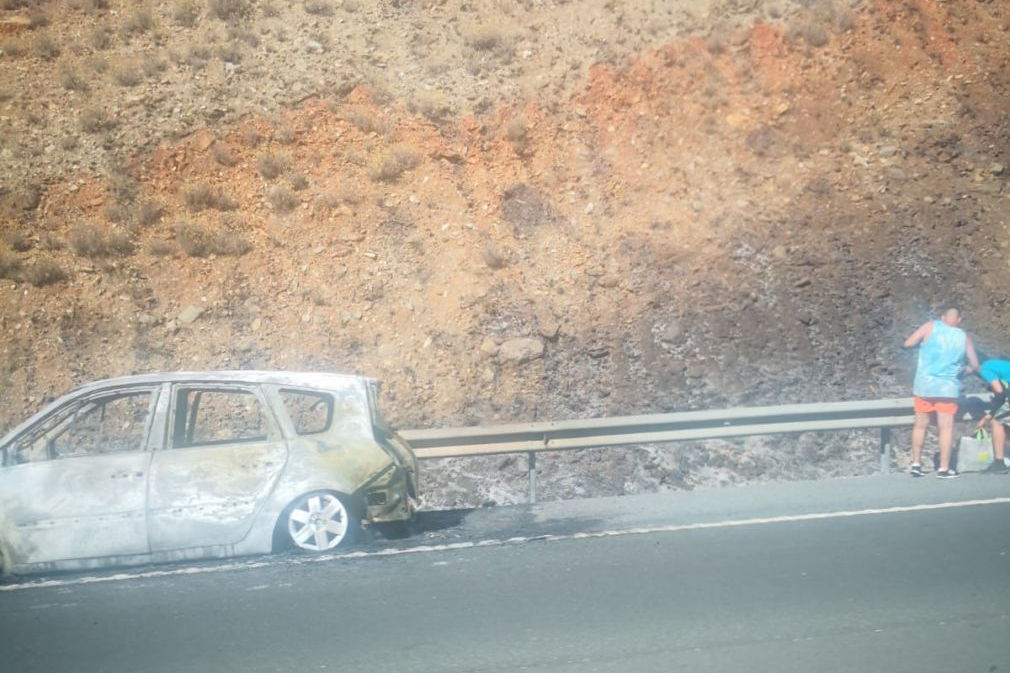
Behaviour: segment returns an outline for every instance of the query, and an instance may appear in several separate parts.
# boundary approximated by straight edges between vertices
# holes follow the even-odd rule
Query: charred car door
[[[172,388],[166,447],[153,453],[149,489],[149,532],[152,551],[235,544],[246,536],[253,522],[254,515],[272,489],[287,460],[287,446],[258,386],[175,384]]]
[[[71,400],[30,426],[6,447],[7,465],[0,470],[0,517],[7,518],[4,527],[12,562],[17,565],[110,556],[143,554],[149,552],[145,514],[147,474],[151,455],[147,445],[158,394],[156,386],[95,393]]]

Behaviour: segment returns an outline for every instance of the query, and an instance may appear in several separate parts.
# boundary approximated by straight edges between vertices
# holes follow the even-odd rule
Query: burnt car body
[[[288,544],[310,552],[335,549],[351,541],[361,522],[376,524],[408,521],[412,514],[412,497],[416,497],[416,460],[409,446],[387,427],[377,408],[378,382],[368,378],[325,373],[222,371],[140,375],[93,382],[56,400],[0,439],[0,562],[6,574],[266,553]]]

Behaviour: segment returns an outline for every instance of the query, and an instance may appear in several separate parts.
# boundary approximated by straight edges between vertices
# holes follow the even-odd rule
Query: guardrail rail
[[[399,434],[410,443],[419,459],[430,459],[518,453],[526,453],[529,483],[529,502],[536,502],[536,455],[542,452],[713,439],[725,439],[745,436],[868,429],[877,429],[880,433],[880,470],[887,473],[890,461],[890,429],[900,427],[910,427],[914,422],[913,398],[752,407],[534,423],[431,429],[402,430]],[[985,395],[973,395],[962,398],[959,418],[976,418],[989,398]]]

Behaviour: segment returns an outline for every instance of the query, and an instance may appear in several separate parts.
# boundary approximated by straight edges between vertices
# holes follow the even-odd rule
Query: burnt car
[[[418,465],[410,447],[389,428],[377,410],[378,382],[367,378],[335,374],[268,371],[154,373],[99,381],[81,387],[56,400],[0,439],[0,562],[6,574],[264,553],[291,546],[311,553],[332,550],[350,543],[362,523],[395,525],[411,519]]]

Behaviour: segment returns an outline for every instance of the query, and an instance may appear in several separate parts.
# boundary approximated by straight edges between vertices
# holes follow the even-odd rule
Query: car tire
[[[278,523],[278,527],[283,530],[286,543],[299,551],[313,553],[332,551],[347,546],[353,542],[360,528],[360,517],[347,496],[331,491],[314,491],[302,495],[289,505]]]

